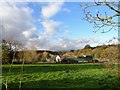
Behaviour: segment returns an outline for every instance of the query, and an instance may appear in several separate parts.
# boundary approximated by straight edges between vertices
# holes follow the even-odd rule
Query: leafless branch
[[[113,19],[119,16],[120,16],[120,9],[119,11],[118,6],[120,5],[115,2],[106,2],[106,0],[103,1],[105,2],[96,2],[96,0],[94,0],[94,3],[90,4],[80,5],[80,6],[82,9],[85,16],[84,19],[90,23],[93,23],[94,24],[94,28],[97,28],[97,30],[93,32],[96,32],[100,30],[101,29],[103,29],[104,32],[106,32],[110,31],[114,28],[120,24],[120,22],[116,21],[117,20]],[[102,8],[106,7],[113,11],[114,11],[115,14],[111,15],[110,15],[106,12],[104,12],[104,14],[100,12],[102,11],[99,10],[95,13],[97,14],[93,14],[91,10],[90,12],[90,8],[96,7],[94,8],[102,6]],[[110,29],[106,31],[105,29],[104,31],[104,27],[110,27]]]

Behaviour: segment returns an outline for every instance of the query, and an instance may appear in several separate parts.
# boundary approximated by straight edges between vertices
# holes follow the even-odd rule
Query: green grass
[[[8,84],[8,88],[18,88],[19,86],[19,79],[23,80],[22,81],[22,88],[120,88],[120,81],[117,80],[116,75],[111,73],[106,69],[102,67],[98,64],[25,64],[24,67],[24,71],[22,74],[21,69],[22,65],[12,65],[12,69],[10,74],[9,71],[9,69],[10,65],[2,65],[2,75],[3,89],[4,87],[5,81],[7,78]]]

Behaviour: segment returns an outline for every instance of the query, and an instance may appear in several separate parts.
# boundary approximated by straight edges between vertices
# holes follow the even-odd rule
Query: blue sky
[[[83,19],[84,15],[82,9],[80,8],[80,4],[86,4],[83,2],[65,2],[63,6],[61,7],[64,9],[66,9],[70,11],[66,11],[62,10],[59,12],[52,18],[53,20],[62,22],[62,26],[58,28],[66,29],[67,27],[68,33],[69,34],[65,35],[65,37],[72,38],[85,38],[100,37],[104,38],[104,40],[108,40],[112,38],[113,37],[117,36],[117,31],[115,30],[113,30],[107,33],[100,33],[103,31],[99,31],[96,33],[92,32],[96,30],[97,29],[93,28],[93,24],[91,24],[88,22],[84,20]],[[38,4],[34,5],[33,3],[30,3],[29,6],[34,9],[34,13],[33,14],[34,18],[38,19],[40,18],[40,14],[39,12],[41,9],[42,4]],[[107,11],[109,15],[115,14],[114,13],[114,12],[110,10],[108,9],[110,8],[105,8],[105,6],[103,10],[103,7],[98,7],[101,12],[102,13],[103,13]],[[93,8],[89,10],[93,11],[92,12],[96,11],[96,8]],[[42,28],[40,24],[37,25],[38,28]],[[90,3],[85,2],[88,4]]]
[[[23,31],[18,30],[18,31],[15,29],[16,31],[21,33],[22,34],[17,36],[19,36],[24,35],[27,41],[26,40],[26,43],[29,47],[30,43],[34,43],[38,49],[58,50],[64,50],[79,49],[83,48],[86,44],[90,44],[91,46],[95,46],[99,44],[97,43],[103,43],[106,41],[107,41],[113,37],[117,37],[118,33],[117,31],[113,30],[107,33],[101,33],[101,31],[99,31],[95,33],[93,31],[97,30],[94,27],[93,29],[93,24],[91,24],[83,19],[84,15],[82,9],[80,8],[80,4],[86,4],[82,2],[71,2],[55,3],[34,2],[30,2],[25,4],[17,3],[11,3],[11,6],[8,5],[8,8],[4,7],[6,10],[6,12],[9,12],[6,16],[4,15],[5,18],[7,17],[10,22],[12,22],[8,24],[15,22],[9,18],[8,18],[11,14],[11,17],[17,17],[21,18],[19,22],[18,20],[18,27],[19,25],[19,24],[28,25],[29,22],[29,26],[23,26],[26,27]],[[114,12],[104,7],[99,7],[97,8],[90,8],[89,10],[93,13],[97,12],[96,11],[96,10],[100,10],[102,13],[103,14],[106,10],[110,16],[111,15],[115,13]],[[16,12],[16,16],[14,16],[12,12],[13,11]],[[18,15],[20,14],[22,11],[23,17]],[[16,28],[14,25],[12,28],[13,32],[14,34],[14,32],[13,28]],[[29,18],[24,18],[25,16]],[[10,9],[13,10],[11,12]],[[103,29],[107,29],[109,28],[105,28]],[[5,22],[8,23],[8,21]],[[90,4],[92,3],[87,3]],[[4,22],[4,17],[3,20]],[[22,21],[23,18],[23,23]]]
[[[100,36],[104,37],[108,39],[108,38],[113,37],[118,34],[116,32],[118,31],[112,30],[111,32],[105,33],[101,33],[101,31],[99,31],[96,33],[92,32],[97,29],[93,28],[93,24],[91,24],[83,19],[84,15],[81,8],[80,9],[80,4],[85,2],[66,2],[65,4],[64,2],[63,8],[68,8],[66,9],[71,10],[67,12],[63,10],[62,10],[53,17],[53,20],[61,21],[63,23],[63,27],[59,27],[62,28],[63,28],[67,27],[71,33],[73,35],[68,35],[68,37],[73,38],[80,37],[84,37],[88,36],[86,37]],[[32,2],[33,3],[29,3],[29,7],[33,9],[34,9],[34,13],[32,14],[34,18],[39,19],[40,17],[40,12],[42,4],[39,3],[38,5],[36,2],[36,4]],[[104,13],[104,12],[110,10],[107,8],[100,8],[99,10]],[[42,28],[40,24],[38,23],[36,23],[36,24],[38,28]],[[114,13],[111,10],[107,13],[111,15]],[[95,11],[97,9],[92,8],[91,11]]]

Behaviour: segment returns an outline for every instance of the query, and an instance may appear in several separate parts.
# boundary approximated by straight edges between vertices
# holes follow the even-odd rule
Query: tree
[[[8,45],[7,47],[7,42],[4,40],[2,40],[2,45],[1,43],[2,51],[2,62],[3,64],[10,63],[10,59],[11,60],[9,56],[8,55],[10,51]]]
[[[15,59],[16,54],[22,45],[23,44],[19,42],[19,41],[11,39],[3,39],[1,44],[2,48],[2,62],[5,63],[13,63],[13,62]]]
[[[86,49],[91,49],[91,46],[89,45],[87,45],[83,48]]]
[[[47,61],[45,60],[49,57],[49,53],[45,51],[44,51],[42,55],[42,61]]]
[[[104,33],[108,32],[112,30],[116,30],[119,26],[120,28],[120,20],[118,20],[118,17],[120,17],[120,2],[114,2],[116,1],[108,2],[107,0],[103,0],[102,2],[98,0],[99,1],[94,0],[94,2],[92,3],[87,4],[83,5],[80,5],[83,11],[85,16],[84,15],[84,19],[88,21],[89,23],[93,23],[94,24],[94,28],[95,28],[97,29],[93,32],[96,32],[102,29],[102,31],[100,32]],[[120,66],[119,58],[117,58],[118,62],[118,78],[120,78],[120,70],[119,66]],[[101,11],[100,11],[99,7],[105,8],[105,7],[109,10],[104,12],[104,13]],[[96,12],[93,13],[93,10],[90,8],[94,8],[98,9]],[[110,11],[111,10],[113,12],[112,14],[107,11]],[[119,57],[118,54],[117,57]],[[119,38],[118,39],[119,41]]]
[[[23,62],[30,63],[35,63],[37,61],[38,57],[36,48],[34,44],[31,44],[29,48],[25,48],[23,52],[23,56],[22,59],[23,57]]]
[[[95,0],[93,1],[95,2],[87,4],[83,5],[83,4],[80,5],[83,11],[85,16],[84,15],[84,19],[88,21],[89,23],[93,23],[94,24],[94,28],[95,28],[97,29],[93,32],[96,32],[101,29],[102,29],[102,33],[108,32],[115,29],[120,25],[120,21],[116,20],[116,17],[117,19],[120,15],[120,3],[118,2],[108,2],[105,0],[102,1],[104,2],[98,2]],[[105,8],[105,7],[109,9],[108,11],[110,10],[115,13],[113,15],[110,15],[106,10],[104,13],[99,10],[99,7]],[[94,14],[93,12],[95,11],[91,11],[91,8],[95,8],[98,9]],[[108,30],[104,30],[105,27],[109,28]]]

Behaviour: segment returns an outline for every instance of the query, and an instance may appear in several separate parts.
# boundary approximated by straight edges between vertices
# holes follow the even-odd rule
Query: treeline
[[[101,59],[99,58],[103,59],[103,58],[111,60],[118,60],[119,52],[119,50],[118,45],[113,45],[115,44],[111,45],[104,45],[93,47],[89,46],[91,45],[86,45],[83,49],[79,50],[72,50],[69,52],[68,53],[73,55],[80,56],[85,55],[89,55],[93,57],[95,59]]]
[[[9,40],[2,40],[0,47],[2,48],[2,64],[10,64],[14,62],[19,63],[27,63],[25,62],[29,63],[33,62],[32,63],[36,62],[37,58],[36,47],[35,49],[34,45],[31,45],[30,49],[32,50],[27,50],[29,49],[25,48],[23,44],[17,41]]]
[[[58,52],[46,51],[42,51],[42,52],[37,50],[34,45],[32,45],[28,48],[30,49],[24,47],[22,44],[16,41],[10,40],[12,41],[3,40],[0,46],[1,46],[2,50],[2,63],[5,64],[9,64],[14,62],[19,63],[36,63],[41,61],[50,60],[54,60],[56,55],[60,55],[61,57],[65,55],[66,54],[70,56],[70,55],[73,56],[79,56],[88,55],[93,57],[93,59],[101,59],[99,58],[104,59],[102,58],[108,59],[113,61],[118,60],[119,53],[119,49],[118,47],[120,46],[116,45],[104,45],[93,47],[89,46],[91,45],[86,45],[83,49],[79,50],[72,50],[68,52],[61,52],[63,51]]]
[[[65,52],[55,52],[42,50],[41,52],[41,50],[37,50],[35,46],[35,45],[32,44],[29,48],[27,48],[22,44],[19,42],[11,40],[2,40],[1,45],[0,45],[2,49],[2,64],[6,64],[19,63],[34,63],[43,62],[47,60],[49,61],[52,60],[50,61],[54,60],[56,55],[61,55]]]

